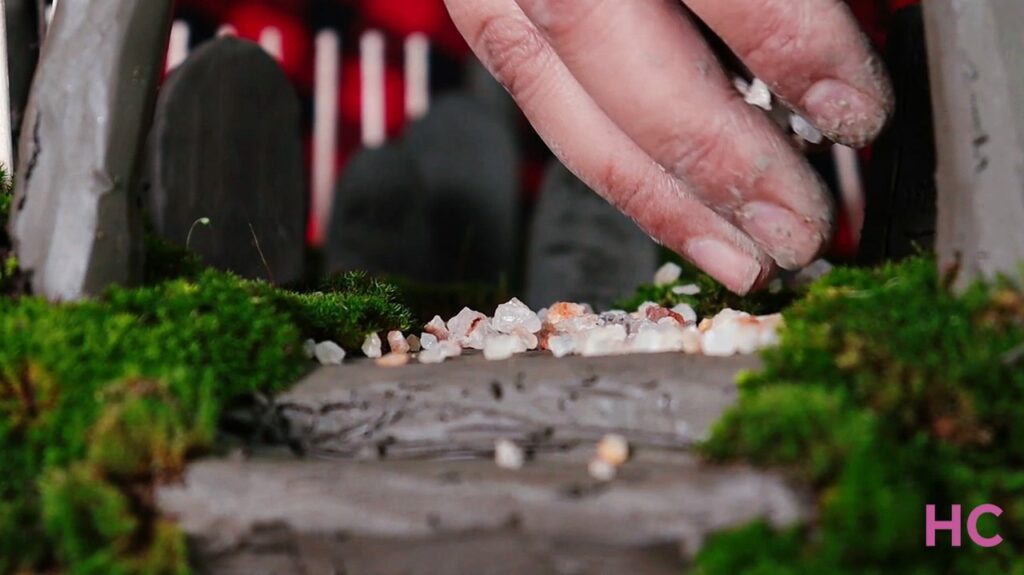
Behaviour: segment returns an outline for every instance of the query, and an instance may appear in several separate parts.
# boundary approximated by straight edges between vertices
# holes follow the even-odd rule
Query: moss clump
[[[973,286],[960,296],[947,291],[931,260],[917,259],[878,270],[837,270],[811,287],[808,295],[788,310],[780,347],[765,352],[763,371],[742,377],[740,402],[720,420],[702,450],[715,461],[744,460],[784,468],[816,487],[820,515],[812,530],[774,532],[761,525],[716,536],[697,560],[704,574],[939,573],[1021,572],[1024,568],[1024,471],[1024,350],[1024,294],[1005,282]],[[994,503],[1005,510],[997,529],[1006,541],[997,549],[924,547],[924,504],[935,504],[947,514],[950,504]],[[996,529],[992,522],[979,528],[987,536]]]
[[[359,349],[368,333],[392,330],[408,330],[412,324],[412,315],[408,308],[400,302],[400,291],[392,284],[375,279],[362,272],[348,272],[328,279],[321,287],[321,291],[303,293],[299,292],[279,291],[274,294],[275,303],[290,314],[305,336],[318,340],[333,340],[347,349]]]
[[[670,308],[680,304],[688,304],[702,317],[712,316],[727,308],[740,310],[757,315],[775,313],[783,309],[794,301],[799,294],[791,290],[764,291],[744,296],[739,296],[731,292],[705,273],[675,256],[671,260],[684,270],[679,280],[671,284],[658,286],[651,284],[640,285],[633,295],[616,303],[617,308],[629,311],[636,311],[643,303],[652,302]],[[672,293],[674,288],[692,284],[700,287],[700,293],[694,296]]]
[[[300,351],[302,338],[328,332],[345,341],[373,330],[398,327],[408,317],[391,288],[356,275],[336,286],[346,290],[304,296],[208,269],[192,280],[176,280],[137,289],[115,288],[99,299],[57,306],[36,298],[0,299],[0,475],[0,573],[61,570],[84,573],[178,573],[188,571],[184,541],[174,525],[159,519],[152,502],[153,485],[180,474],[188,458],[213,447],[220,414],[232,399],[254,392],[273,392],[294,381],[309,366]]]

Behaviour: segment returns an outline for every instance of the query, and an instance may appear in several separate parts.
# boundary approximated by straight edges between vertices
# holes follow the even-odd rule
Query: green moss
[[[670,308],[680,304],[688,304],[702,317],[714,315],[726,308],[736,309],[759,315],[779,312],[794,301],[798,294],[788,289],[777,291],[766,290],[745,296],[739,296],[731,292],[705,273],[675,256],[669,260],[684,269],[679,280],[670,284],[658,286],[651,284],[640,285],[633,295],[615,303],[616,308],[635,312],[643,303],[652,302]],[[672,293],[673,288],[691,284],[700,287],[700,293],[693,296]]]
[[[312,294],[296,294],[208,269],[191,280],[179,279],[137,289],[115,288],[99,299],[57,306],[36,298],[0,299],[0,476],[0,573],[62,569],[77,573],[181,573],[187,571],[184,539],[174,526],[159,519],[149,494],[155,483],[180,475],[188,458],[213,448],[220,414],[230,401],[254,391],[272,393],[295,381],[310,365],[300,352],[302,338],[327,333],[347,342],[374,330],[404,327],[409,317],[389,286],[355,275],[331,287],[341,290]]]
[[[697,560],[703,573],[941,573],[1020,572],[1024,564],[1018,557],[1024,543],[1024,475],[1019,470],[1024,456],[1024,370],[1020,364],[1024,343],[1024,294],[1004,282],[974,286],[959,297],[946,290],[931,260],[917,259],[878,270],[837,270],[810,288],[809,294],[787,311],[781,346],[764,353],[764,369],[741,379],[741,400],[717,425],[703,451],[715,461],[747,460],[760,465],[780,466],[814,486],[818,494],[818,522],[800,537],[794,549],[792,532],[759,532],[766,541],[752,547],[748,528],[718,536]],[[1006,510],[997,523],[1006,542],[997,549],[924,547],[924,505],[931,502],[946,510],[952,504],[974,505],[992,502]]]
[[[401,302],[399,290],[392,284],[374,279],[362,272],[349,272],[329,279],[323,284],[320,291],[304,293],[285,291],[279,291],[274,294],[276,304],[288,312],[305,336],[319,340],[333,340],[349,350],[359,348],[368,333],[392,330],[408,330],[412,325],[412,315],[408,308]]]

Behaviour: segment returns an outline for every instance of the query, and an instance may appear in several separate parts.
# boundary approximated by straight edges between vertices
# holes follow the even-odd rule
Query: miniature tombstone
[[[536,309],[560,301],[573,301],[590,303],[600,309],[606,309],[617,300],[630,295],[637,286],[652,281],[658,263],[657,246],[635,223],[595,193],[559,163],[554,162],[547,172],[532,225],[528,251],[527,293],[528,303]]]
[[[415,164],[406,147],[399,143],[391,143],[379,148],[362,150],[352,158],[337,185],[331,221],[327,237],[326,263],[329,271],[360,269],[379,274],[396,274],[426,282],[442,281],[433,242],[432,226],[428,217],[423,182],[416,172]]]
[[[424,183],[428,201],[428,216],[434,228],[435,248],[447,278],[473,282],[498,282],[514,268],[520,205],[519,157],[511,123],[473,98],[462,95],[449,95],[437,100],[430,112],[423,120],[410,126],[405,141]]]
[[[1024,3],[1010,0],[928,0],[924,4],[937,139],[939,196],[937,246],[941,263],[946,267],[958,264],[960,286],[977,277],[1003,273],[1018,279],[1024,255],[1024,69],[1018,59],[1024,51]]]
[[[496,282],[513,269],[519,201],[517,152],[510,125],[468,96],[450,96],[439,100],[424,119],[410,126],[405,138],[376,151],[365,151],[356,157],[339,181],[327,248],[329,270],[360,268],[432,282]]]
[[[874,265],[887,261],[899,260],[934,248],[936,226],[935,147],[933,120],[929,89],[929,70],[921,5],[913,5],[900,10],[893,16],[886,44],[885,60],[893,78],[896,106],[893,120],[873,146],[869,184],[867,188],[866,212],[858,258],[860,263]]]
[[[164,238],[195,251],[207,264],[248,277],[286,283],[301,279],[304,265],[304,236],[307,212],[299,101],[295,91],[275,61],[256,44],[229,36],[206,43],[172,74],[160,94],[150,143],[147,206],[157,232]],[[208,217],[209,224],[193,228],[195,222]]]
[[[21,267],[30,276],[33,291],[54,300],[71,300],[98,293],[112,283],[132,284],[141,273],[141,222],[137,213],[136,172],[148,128],[169,30],[173,3],[169,0],[96,0],[89,2],[59,2],[33,84],[22,131],[12,225],[12,236]]]

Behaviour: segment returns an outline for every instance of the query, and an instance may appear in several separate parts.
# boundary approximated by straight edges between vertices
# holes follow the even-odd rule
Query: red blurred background
[[[402,41],[412,33],[423,33],[431,39],[431,57],[432,91],[439,92],[461,85],[462,61],[471,54],[448,17],[443,0],[177,0],[178,18],[191,24],[193,45],[212,37],[222,25],[231,25],[240,37],[256,41],[264,29],[271,27],[280,30],[282,41],[282,67],[303,99],[306,111],[307,143],[312,123],[313,44],[317,30],[329,27],[341,33],[343,48],[339,119],[338,173],[342,172],[347,160],[360,144],[360,67],[355,44],[362,32],[372,29],[382,31],[387,39],[387,66],[385,74],[386,123],[388,136],[392,138],[401,134],[405,122]],[[874,41],[882,46],[890,14],[895,10],[920,0],[847,0]],[[530,149],[524,151],[523,192],[528,201],[535,195],[542,171],[549,158],[536,138],[522,138]],[[838,256],[850,256],[857,250],[851,229],[841,227],[835,251]],[[315,243],[320,234],[313,223],[308,237]]]

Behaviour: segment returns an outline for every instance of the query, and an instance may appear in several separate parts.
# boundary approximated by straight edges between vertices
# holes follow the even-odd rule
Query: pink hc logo
[[[950,531],[952,539],[951,547],[961,547],[961,534],[962,518],[960,505],[951,505],[952,518],[944,521],[936,520],[936,510],[935,505],[928,504],[926,508],[926,547],[936,547],[936,532],[941,531]],[[968,535],[973,543],[981,547],[988,548],[998,546],[1003,542],[1003,538],[997,534],[990,537],[982,536],[978,530],[978,522],[983,515],[991,515],[998,517],[1002,515],[1002,509],[995,505],[989,504],[983,504],[973,509],[968,517],[967,524]]]

